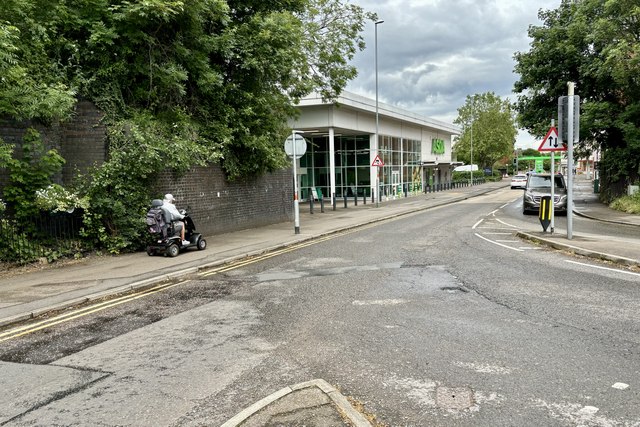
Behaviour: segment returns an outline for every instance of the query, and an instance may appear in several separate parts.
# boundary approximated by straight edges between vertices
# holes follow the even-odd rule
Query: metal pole
[[[574,88],[575,84],[572,82],[568,82],[568,107],[567,130],[568,147],[567,154],[568,177],[567,186],[567,237],[570,241],[573,237],[573,159],[573,141],[574,131],[573,127],[574,115]]]
[[[298,196],[297,173],[297,167],[296,144],[296,134],[295,130],[292,130],[292,137],[293,147],[292,151],[293,155],[293,163],[294,185],[294,234],[300,234],[300,226],[299,203]]]
[[[551,174],[551,214],[550,231],[552,235],[554,231],[555,219],[555,200],[554,196],[555,180],[555,166],[554,151],[551,151],[551,170],[550,168]],[[555,127],[555,121],[553,118],[551,121],[551,127]]]
[[[376,123],[375,136],[375,141],[376,155],[380,154],[378,153],[379,140],[379,112],[378,81],[378,54],[377,31],[377,26],[385,21],[380,20],[380,21],[375,22],[374,26],[375,30],[374,46],[375,66],[375,119]],[[376,179],[376,207],[379,207],[379,180],[380,166],[374,166],[377,168]]]
[[[473,185],[473,117],[472,120],[470,132],[471,136],[470,141],[470,177],[472,187]]]

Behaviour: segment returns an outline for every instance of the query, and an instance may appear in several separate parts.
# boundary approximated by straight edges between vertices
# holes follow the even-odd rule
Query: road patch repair
[[[309,381],[286,387],[264,398],[242,411],[222,425],[221,427],[260,427],[268,425],[306,425],[315,426],[328,425],[337,426],[372,427],[371,423],[360,413],[356,411],[346,398],[338,390],[322,379]]]

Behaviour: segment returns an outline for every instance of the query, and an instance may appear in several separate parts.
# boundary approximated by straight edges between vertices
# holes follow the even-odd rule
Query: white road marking
[[[473,225],[472,229],[476,229],[484,220],[485,219],[480,219],[477,223]]]
[[[509,230],[509,234],[511,234],[512,230],[511,228],[508,228],[496,226],[483,226],[477,228],[480,229],[487,230],[485,229],[492,230]],[[485,234],[487,234],[486,232]]]
[[[511,247],[497,242],[486,238],[477,233],[475,233],[476,236],[488,242],[505,248],[508,249],[519,252],[523,252],[523,250],[521,249]]]
[[[367,300],[369,301],[356,300],[352,302],[352,305],[360,306],[373,305],[377,305],[384,306],[404,304],[408,302],[407,300],[399,299],[386,299],[382,300]]]
[[[519,228],[518,226],[510,224],[500,219],[496,218],[496,222],[497,221],[506,226],[513,228]]]
[[[595,269],[599,269],[614,272],[632,275],[635,276],[640,277],[640,274],[628,271],[611,268],[603,267],[590,264],[573,261],[569,260],[565,260],[565,262],[583,266],[590,267]]]
[[[495,365],[476,363],[454,362],[454,365],[476,371],[477,373],[498,374],[506,375],[512,373],[513,369],[507,367]]]
[[[628,388],[629,386],[629,385],[624,383],[619,382],[617,383],[616,383],[611,387],[619,390],[624,390]]]

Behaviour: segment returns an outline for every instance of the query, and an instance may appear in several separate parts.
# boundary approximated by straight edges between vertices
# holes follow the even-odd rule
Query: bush
[[[38,214],[40,210],[36,203],[36,194],[38,190],[44,189],[50,185],[55,174],[60,172],[65,161],[54,148],[47,151],[39,133],[34,129],[28,128],[23,138],[21,159],[12,158],[7,160],[7,168],[9,172],[9,183],[3,190],[5,200],[13,211],[17,220],[27,220]]]
[[[617,199],[613,201],[610,205],[611,208],[620,211],[627,213],[634,214],[640,214],[640,193],[637,193],[631,196],[624,196]]]

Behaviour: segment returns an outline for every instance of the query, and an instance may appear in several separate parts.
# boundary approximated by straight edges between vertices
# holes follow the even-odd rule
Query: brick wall
[[[159,180],[156,192],[157,197],[161,198],[166,193],[172,193],[176,199],[176,207],[188,209],[199,232],[209,236],[236,230],[252,228],[293,220],[293,180],[291,170],[284,170],[264,175],[258,178],[228,182],[220,166],[194,168],[181,178],[166,174]]]
[[[176,205],[180,208],[188,208],[199,232],[208,235],[220,234],[225,232],[258,227],[293,220],[293,180],[291,170],[283,170],[252,179],[228,182],[220,166],[196,167],[180,178],[169,173],[159,173],[156,196],[160,198],[166,193],[172,193],[177,199]],[[55,178],[60,184],[70,183],[78,170],[83,172],[95,164],[100,165],[107,156],[106,127],[100,122],[102,115],[94,105],[87,101],[78,101],[74,119],[63,126],[46,128],[32,123],[21,123],[0,121],[0,138],[17,145],[17,152],[26,127],[33,126],[41,133],[48,146],[57,149],[67,162],[60,176]],[[6,171],[0,170],[0,191],[7,181]]]
[[[94,165],[99,165],[105,161],[106,155],[106,128],[101,123],[102,114],[91,102],[81,100],[77,103],[73,118],[69,122],[62,125],[47,126],[34,122],[27,121],[23,122],[18,122],[0,119],[0,136],[4,141],[15,145],[15,152],[19,157],[22,138],[27,128],[32,127],[37,130],[48,148],[55,148],[66,161],[61,173],[53,179],[60,184],[68,184],[78,172],[85,172]],[[0,188],[5,186],[8,178],[6,171],[0,169]]]
[[[81,100],[77,103],[75,115],[72,121],[64,126],[59,152],[66,161],[62,174],[62,182],[70,183],[77,172],[85,172],[93,166],[102,164],[106,159],[107,150],[106,141],[106,128],[101,122],[103,115],[93,104],[88,101]]]

